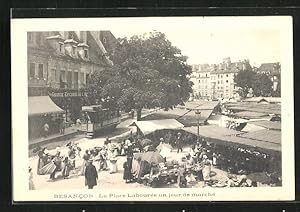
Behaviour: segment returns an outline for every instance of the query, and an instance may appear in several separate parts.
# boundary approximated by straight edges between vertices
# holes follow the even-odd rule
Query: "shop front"
[[[59,129],[61,118],[62,118],[65,111],[58,106],[53,102],[49,96],[32,96],[28,98],[28,130],[29,140],[32,140],[40,137],[47,136],[52,134],[59,133]],[[48,130],[46,135],[44,127],[46,123],[48,126]]]
[[[81,109],[85,102],[86,101],[87,93],[85,90],[81,89],[80,90],[74,89],[50,89],[48,92],[49,97],[60,107],[64,109],[65,111],[66,122],[72,124],[70,123],[75,123],[78,118],[82,119],[81,113]]]

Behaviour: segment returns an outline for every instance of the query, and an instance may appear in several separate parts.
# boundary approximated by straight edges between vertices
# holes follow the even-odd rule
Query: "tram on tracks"
[[[120,122],[120,116],[119,111],[113,111],[108,109],[104,109],[101,105],[92,105],[88,106],[82,106],[82,111],[85,115],[86,121],[87,119],[86,136],[88,138],[92,138],[97,134],[106,129],[108,129],[115,128]]]

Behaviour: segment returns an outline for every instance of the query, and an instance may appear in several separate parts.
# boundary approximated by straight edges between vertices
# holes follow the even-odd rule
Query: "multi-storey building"
[[[211,87],[210,78],[210,74],[213,69],[213,67],[207,64],[202,64],[204,65],[193,65],[192,68],[192,73],[191,79],[194,84],[193,85],[193,94],[195,98],[204,98],[206,99],[210,97],[211,95],[211,90],[210,85]]]
[[[105,39],[103,34],[110,34],[107,32],[103,33],[100,31],[53,31],[51,32],[28,32],[27,37],[28,90],[29,102],[29,125],[31,130],[30,137],[36,137],[39,135],[34,135],[37,127],[41,127],[45,121],[40,117],[52,116],[51,121],[55,115],[55,112],[61,112],[57,106],[63,109],[66,113],[65,118],[69,117],[74,120],[79,117],[82,103],[82,99],[86,94],[85,90],[89,76],[94,72],[100,71],[111,65],[113,61],[110,61],[109,56],[101,40]],[[111,33],[106,42],[116,42],[108,39],[112,39],[116,40]]]
[[[222,63],[218,64],[208,65],[207,64],[203,65],[194,65],[192,78],[191,78],[194,83],[194,94],[200,94],[200,96],[206,99],[227,98],[233,98],[236,93],[236,88],[234,80],[235,75],[241,70],[251,69],[251,67],[248,60],[241,61],[232,63],[229,57],[228,58],[224,58]],[[201,66],[203,68],[197,68]]]

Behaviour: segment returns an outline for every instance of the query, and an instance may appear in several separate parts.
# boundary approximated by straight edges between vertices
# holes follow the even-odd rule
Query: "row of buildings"
[[[249,60],[245,60],[236,62],[231,62],[230,56],[223,59],[222,63],[209,65],[210,64],[196,64],[192,65],[192,71],[191,80],[193,83],[193,97],[196,98],[208,99],[225,98],[227,99],[237,97],[237,87],[234,81],[234,77],[236,76],[239,71],[247,70],[251,70],[268,75],[273,82],[273,88],[275,91],[278,83],[278,75],[280,75],[280,63],[268,63],[262,64],[259,68],[251,67]]]
[[[79,118],[83,99],[86,95],[85,87],[86,88],[88,79],[92,73],[101,71],[113,64],[109,56],[112,51],[118,43],[117,40],[110,31],[53,31],[49,32],[28,32],[27,37],[27,58],[29,118],[29,138],[35,138],[40,136],[41,127],[46,123],[54,123],[50,126],[50,130],[54,133],[59,131],[58,127],[59,123],[53,124],[58,121],[57,116],[59,115],[68,121],[71,119],[75,120]]]

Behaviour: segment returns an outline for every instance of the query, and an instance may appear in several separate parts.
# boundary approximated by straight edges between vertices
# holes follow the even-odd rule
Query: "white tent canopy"
[[[65,111],[58,106],[53,102],[49,96],[33,96],[28,98],[28,115],[30,116],[43,114],[60,113],[64,113]]]
[[[156,120],[142,121],[137,121],[132,124],[136,126],[137,126],[144,135],[146,135],[151,133],[157,130],[168,129],[181,129],[185,126],[182,124],[174,119],[164,119],[160,120]]]

